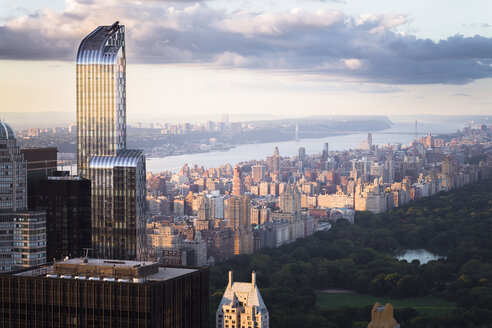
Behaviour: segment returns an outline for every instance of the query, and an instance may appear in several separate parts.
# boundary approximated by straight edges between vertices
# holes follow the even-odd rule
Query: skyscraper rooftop
[[[75,258],[57,262],[51,265],[33,267],[28,269],[18,270],[12,274],[19,276],[42,277],[56,279],[67,279],[130,283],[128,282],[141,283],[156,281],[164,281],[198,271],[200,269],[192,268],[159,267],[158,263],[141,261],[124,261],[105,259],[83,258]]]
[[[92,64],[96,63],[103,64],[113,64],[120,49],[124,44],[124,26],[120,25],[118,21],[110,26],[100,26],[86,37],[81,43],[77,55],[77,64]]]
[[[9,124],[8,124],[4,122],[0,122],[0,139],[15,139],[15,135],[14,131]]]

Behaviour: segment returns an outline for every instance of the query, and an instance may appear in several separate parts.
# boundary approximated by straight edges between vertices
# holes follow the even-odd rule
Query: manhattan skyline
[[[370,6],[361,1],[284,1],[280,3],[208,1],[191,2],[147,1],[64,1],[51,0],[40,3],[32,1],[6,2],[0,13],[0,67],[4,73],[0,79],[0,104],[3,112],[72,112],[75,107],[74,60],[77,41],[91,31],[92,26],[119,20],[131,30],[127,38],[131,49],[128,53],[128,121],[137,121],[138,117],[155,116],[171,113],[187,116],[227,112],[234,116],[245,113],[296,116],[301,111],[306,115],[360,114],[489,114],[492,99],[488,92],[492,84],[491,67],[492,29],[486,15],[491,4],[479,1],[463,6],[457,2],[419,1],[409,4],[374,1]]]

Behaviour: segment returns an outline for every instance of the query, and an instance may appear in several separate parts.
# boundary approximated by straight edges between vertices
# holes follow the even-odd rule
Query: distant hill
[[[69,124],[76,121],[76,112],[7,112],[5,113],[1,113],[0,117],[12,126],[15,130],[31,128],[35,127],[40,128],[67,127],[69,126]]]

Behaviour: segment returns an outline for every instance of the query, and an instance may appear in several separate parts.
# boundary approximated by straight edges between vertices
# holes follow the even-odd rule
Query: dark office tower
[[[298,157],[300,161],[304,161],[305,159],[306,153],[306,149],[304,147],[300,147],[298,150]]]
[[[324,143],[322,154],[322,159],[325,160],[328,158],[329,147],[329,143]]]
[[[68,172],[64,172],[56,171],[54,175],[38,182],[36,201],[37,209],[46,211],[47,249],[47,259],[49,260],[65,258],[67,256],[76,257],[80,257],[84,255],[84,248],[91,248],[91,184],[90,180],[77,177],[68,176]]]
[[[17,146],[14,131],[6,122],[0,122],[0,271],[8,271],[18,268],[41,264],[46,262],[46,253],[45,212],[31,212],[27,210],[27,178],[26,163],[20,150]]]
[[[125,28],[117,22],[111,26],[100,26],[85,38],[80,45],[77,57],[77,124],[78,170],[80,176],[91,180],[92,245],[95,257],[132,260],[143,258],[145,251],[145,158],[141,150],[126,150],[126,75]]]
[[[53,172],[57,170],[57,148],[53,147],[47,148],[30,148],[20,149],[27,163],[27,184],[28,208],[32,210],[36,209],[36,198],[38,193],[37,188],[39,181],[47,179]]]
[[[32,328],[59,328],[63,327],[106,328],[208,328],[208,268],[193,268],[159,267],[156,263],[82,258],[75,258],[65,261],[57,262],[53,265],[28,268],[0,275],[0,327]]]

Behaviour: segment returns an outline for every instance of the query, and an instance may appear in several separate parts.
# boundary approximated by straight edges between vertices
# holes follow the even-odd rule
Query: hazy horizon
[[[330,117],[337,118],[346,117],[350,118],[365,117],[376,117],[374,116],[386,117],[394,123],[412,123],[416,120],[422,123],[431,122],[438,118],[443,122],[462,124],[469,124],[473,120],[478,121],[474,123],[481,123],[490,124],[492,121],[492,115],[436,115],[432,114],[408,115],[359,115],[355,114],[341,115],[293,115],[241,114],[229,114],[229,122],[241,122],[279,120],[306,119],[320,117]],[[0,112],[0,120],[9,123],[15,129],[40,128],[67,127],[70,123],[75,123],[76,119],[75,112],[66,112],[47,111],[43,112]],[[128,125],[133,126],[137,123],[142,123],[144,128],[146,124],[155,123],[190,123],[194,124],[203,123],[209,120],[217,122],[221,120],[221,114],[182,115],[158,116],[157,114],[153,116],[138,116],[138,119],[130,114],[127,120]]]

